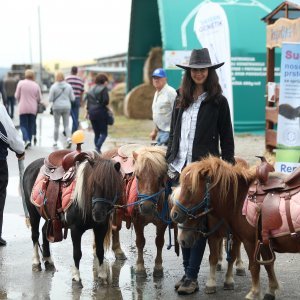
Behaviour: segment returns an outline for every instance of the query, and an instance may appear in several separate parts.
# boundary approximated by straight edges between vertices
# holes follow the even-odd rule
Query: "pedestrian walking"
[[[108,83],[108,78],[105,74],[99,73],[95,78],[95,84],[86,95],[87,105],[87,117],[91,122],[93,130],[95,135],[94,138],[95,150],[101,153],[101,148],[108,135],[108,111],[109,97],[107,85]]]
[[[4,80],[4,87],[6,92],[7,104],[7,109],[9,114],[12,119],[14,118],[14,109],[16,101],[15,98],[15,94],[17,86],[17,81],[14,77],[12,73],[9,72]]]
[[[25,149],[31,146],[31,142],[33,134],[35,130],[36,124],[36,117],[38,108],[38,104],[42,99],[41,90],[39,86],[35,81],[34,71],[28,68],[25,72],[25,79],[18,82],[17,87],[15,94],[15,98],[17,99],[19,107],[20,126],[25,144]]]
[[[217,74],[215,70],[225,63],[212,64],[208,49],[205,48],[192,50],[188,65],[176,65],[185,70],[180,90],[180,94],[177,99],[173,110],[172,117],[170,135],[166,157],[168,164],[168,175],[172,185],[177,185],[179,176],[184,167],[189,163],[200,160],[208,155],[221,156],[225,160],[231,163],[235,163],[234,156],[234,141],[229,106],[226,98],[222,95],[222,91]],[[206,245],[206,238],[203,237],[198,239],[193,248],[182,248],[184,275],[175,285],[178,294],[191,294],[195,292],[199,289],[197,278],[205,249]]]
[[[16,155],[19,160],[24,159],[24,153],[25,149],[24,144],[21,137],[18,132],[15,128],[13,122],[8,114],[6,109],[2,103],[0,103],[0,246],[6,246],[6,242],[3,238],[2,235],[3,215],[6,197],[7,188],[9,175],[8,172],[7,158],[8,152],[8,148],[16,153]]]
[[[72,86],[75,97],[75,101],[71,103],[71,107],[72,127],[72,133],[73,133],[78,129],[79,123],[79,111],[80,107],[83,103],[83,100],[84,84],[83,80],[77,75],[78,73],[78,68],[74,65],[71,69],[71,75],[67,76],[66,78],[66,82],[70,84]]]
[[[169,137],[170,131],[170,127],[172,111],[175,99],[177,95],[176,90],[172,87],[167,84],[167,78],[165,70],[160,68],[154,70],[152,77],[153,86],[154,86],[156,90],[153,101],[152,106],[152,110],[153,120],[155,127],[150,134],[150,138],[154,141],[157,136],[157,145],[167,145]]]
[[[57,72],[56,77],[56,82],[50,87],[49,96],[49,102],[52,102],[52,108],[54,120],[54,138],[53,147],[57,147],[57,145],[59,134],[60,119],[62,118],[64,130],[66,136],[67,142],[67,148],[71,148],[72,143],[71,140],[71,132],[69,126],[69,120],[71,108],[71,102],[75,102],[75,96],[72,88],[70,84],[68,84],[65,80],[64,74],[61,72]]]

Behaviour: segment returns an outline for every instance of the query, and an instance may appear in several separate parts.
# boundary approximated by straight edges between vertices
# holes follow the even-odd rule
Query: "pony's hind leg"
[[[155,277],[162,277],[163,275],[162,256],[162,250],[164,243],[164,237],[165,231],[167,226],[164,223],[163,225],[157,226],[156,227],[156,237],[155,241],[157,250],[157,254],[155,259],[155,263],[153,275]]]
[[[126,260],[127,258],[125,254],[121,248],[119,234],[120,231],[117,228],[116,230],[112,230],[112,249],[115,255],[115,258],[118,260]]]
[[[278,283],[274,269],[274,262],[270,264],[264,266],[267,272],[269,281],[269,284],[267,293],[265,294],[263,299],[266,300],[275,300],[276,294],[276,292],[279,288],[279,283]],[[263,260],[268,260],[270,259],[270,255],[269,250],[266,250],[263,246],[261,249],[261,253]]]
[[[55,269],[54,263],[51,256],[49,242],[46,235],[47,226],[47,222],[46,221],[42,228],[43,244],[42,246],[43,250],[43,259],[46,271],[54,271]]]
[[[246,276],[246,272],[245,269],[241,256],[241,245],[242,245],[240,241],[235,240],[235,243],[239,243],[237,244],[238,246],[237,251],[236,268],[236,275],[239,276]]]
[[[36,210],[29,210],[30,212],[31,232],[31,236],[33,244],[33,248],[32,267],[32,271],[37,272],[42,270],[41,267],[40,257],[39,252],[39,230],[40,216]]]
[[[251,300],[257,300],[261,299],[261,295],[260,280],[259,276],[260,274],[260,265],[254,261],[254,257],[253,256],[255,249],[255,241],[245,241],[244,244],[245,249],[247,253],[249,261],[249,269],[251,273],[252,285],[250,292],[246,295],[246,299]]]
[[[222,271],[223,254],[223,239],[221,239],[219,243],[219,244],[218,248],[219,246],[218,260],[217,264],[216,271]]]

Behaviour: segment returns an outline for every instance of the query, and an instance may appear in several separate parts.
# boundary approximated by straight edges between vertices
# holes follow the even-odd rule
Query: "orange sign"
[[[267,26],[267,48],[281,47],[283,42],[300,42],[300,18],[293,20],[292,20],[285,18],[279,18],[274,24],[270,25]]]

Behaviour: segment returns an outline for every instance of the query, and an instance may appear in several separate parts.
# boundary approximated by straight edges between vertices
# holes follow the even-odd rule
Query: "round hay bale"
[[[124,101],[126,93],[126,83],[118,83],[110,92],[110,104],[113,109],[114,113],[117,115],[123,115],[124,113]]]
[[[151,49],[145,62],[143,69],[143,77],[144,83],[151,84],[152,84],[152,75],[153,71],[157,68],[161,68],[162,66],[162,48],[160,47],[156,47]]]
[[[153,98],[155,93],[155,89],[152,85],[148,84],[142,84],[137,86],[128,93],[125,99],[124,106],[124,113],[128,118],[137,119],[152,119],[152,106]]]

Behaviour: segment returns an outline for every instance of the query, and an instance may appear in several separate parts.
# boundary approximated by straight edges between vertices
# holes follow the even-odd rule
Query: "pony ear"
[[[137,160],[138,156],[138,153],[134,151],[132,153],[134,160]]]
[[[120,173],[121,166],[122,165],[118,162],[117,161],[114,165],[114,166],[118,173],[119,171]]]

